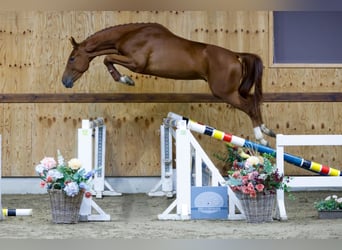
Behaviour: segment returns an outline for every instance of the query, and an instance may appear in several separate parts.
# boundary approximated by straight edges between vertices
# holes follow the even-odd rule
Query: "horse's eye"
[[[74,62],[75,58],[74,57],[70,57],[69,60],[69,62],[72,62],[70,63]]]

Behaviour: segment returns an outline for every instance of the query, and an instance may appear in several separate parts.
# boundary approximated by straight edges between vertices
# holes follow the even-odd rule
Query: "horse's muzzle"
[[[73,80],[70,78],[62,78],[62,82],[65,87],[68,88],[72,88],[73,86]]]

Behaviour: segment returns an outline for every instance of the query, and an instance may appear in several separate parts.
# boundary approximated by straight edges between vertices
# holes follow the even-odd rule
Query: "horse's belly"
[[[204,79],[204,76],[202,75],[198,72],[193,70],[176,68],[170,67],[165,67],[167,68],[149,69],[142,73],[152,75],[165,78],[177,79],[192,80],[200,79]]]
[[[203,60],[196,60],[192,57],[187,55],[167,53],[163,56],[151,57],[145,69],[147,74],[155,75],[161,77],[177,79],[203,79],[205,71],[205,65],[203,64]]]

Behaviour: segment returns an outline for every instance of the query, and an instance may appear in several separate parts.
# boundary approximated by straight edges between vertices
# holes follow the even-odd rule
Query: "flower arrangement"
[[[265,194],[270,193],[275,193],[277,189],[281,189],[288,190],[284,176],[278,172],[275,163],[275,156],[268,154],[260,154],[252,148],[246,148],[234,146],[230,144],[227,144],[228,155],[224,157],[217,155],[217,157],[230,165],[230,169],[228,171],[228,179],[227,183],[233,191],[246,194],[253,198],[257,197],[257,193],[261,193]]]
[[[314,207],[319,211],[326,211],[341,210],[342,212],[342,197],[338,197],[337,195],[331,195],[322,200],[318,201],[314,203]]]
[[[58,165],[53,157],[46,157],[42,159],[35,169],[42,181],[40,182],[41,187],[45,187],[48,189],[57,189],[62,190],[67,194],[65,195],[73,197],[76,195],[83,189],[85,192],[85,197],[89,198],[91,195],[89,183],[93,175],[93,171],[86,172],[84,168],[81,168],[81,164],[80,160],[75,158],[70,160],[66,165],[63,157],[58,149],[57,153],[58,157]]]

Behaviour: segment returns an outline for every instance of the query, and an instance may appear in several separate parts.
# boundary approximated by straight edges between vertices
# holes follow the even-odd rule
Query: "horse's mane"
[[[139,25],[154,24],[152,23],[148,23],[150,22],[145,23],[143,22],[140,22],[136,23],[132,23],[120,24],[112,26],[107,27],[92,34],[88,36],[85,40],[92,38],[94,36],[98,35],[100,33],[105,32],[111,29],[116,28],[122,27],[130,25]]]

